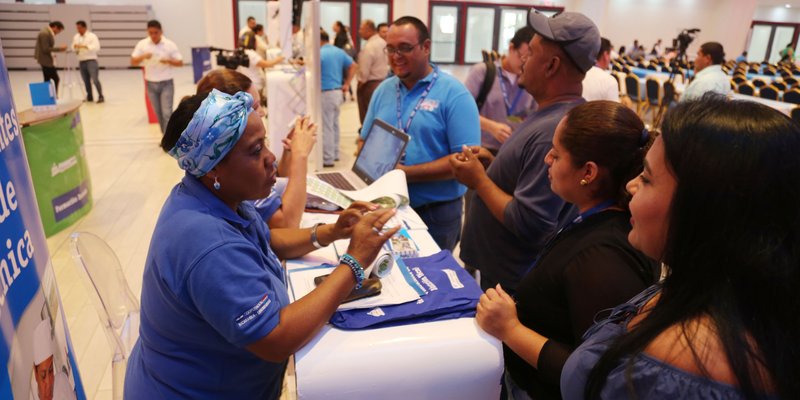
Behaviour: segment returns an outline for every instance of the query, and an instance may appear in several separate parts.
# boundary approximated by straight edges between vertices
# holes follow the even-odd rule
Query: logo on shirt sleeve
[[[271,299],[268,298],[268,294],[265,294],[255,305],[243,313],[234,320],[238,328],[242,328],[254,319],[264,313],[264,312],[271,303]]]

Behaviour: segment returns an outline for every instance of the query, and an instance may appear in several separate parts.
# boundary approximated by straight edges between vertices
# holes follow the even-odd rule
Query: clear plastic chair
[[[72,255],[98,314],[104,326],[107,338],[114,351],[112,363],[112,378],[113,398],[122,400],[123,396],[124,382],[128,358],[139,335],[139,303],[128,285],[119,261],[114,252],[103,239],[93,234],[85,232],[75,232],[70,237],[70,246]]]

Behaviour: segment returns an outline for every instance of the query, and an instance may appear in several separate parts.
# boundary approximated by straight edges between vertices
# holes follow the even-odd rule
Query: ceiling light
[[[791,4],[785,4],[785,8],[787,8],[787,9],[792,7]]]

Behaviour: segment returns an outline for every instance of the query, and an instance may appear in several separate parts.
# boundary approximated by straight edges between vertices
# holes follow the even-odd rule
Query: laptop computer
[[[346,170],[327,172],[320,172],[314,175],[338,189],[347,190],[358,190],[366,187],[388,172],[394,169],[404,152],[410,137],[398,129],[379,119],[375,119],[371,129],[353,166],[350,170]]]

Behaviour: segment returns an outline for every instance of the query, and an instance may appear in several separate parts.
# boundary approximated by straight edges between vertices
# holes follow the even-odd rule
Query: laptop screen
[[[368,184],[370,184],[394,168],[400,159],[405,148],[409,137],[405,134],[384,122],[377,119],[374,122],[360,153],[354,165],[353,170],[358,176]]]

